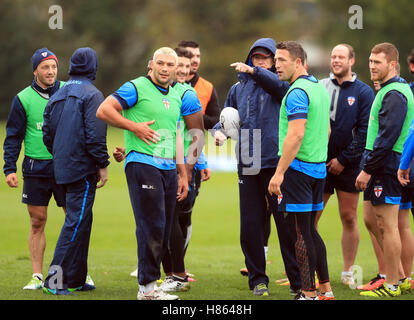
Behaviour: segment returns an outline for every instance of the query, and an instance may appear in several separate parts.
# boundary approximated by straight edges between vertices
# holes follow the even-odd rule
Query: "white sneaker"
[[[33,276],[29,283],[24,287],[22,288],[25,290],[35,290],[43,288],[43,281],[39,278],[35,276]]]
[[[187,281],[182,281],[176,280],[173,278],[171,279],[169,279],[163,282],[160,286],[161,289],[166,292],[185,292],[189,290],[190,288],[190,283]]]
[[[130,273],[130,276],[133,277],[138,277],[138,267],[137,269]]]
[[[317,296],[313,297],[309,297],[305,295],[302,292],[300,295],[296,296],[294,300],[311,300],[309,301],[315,300],[319,300],[319,297]]]
[[[87,275],[85,283],[92,286],[95,286],[94,282],[91,277],[90,275]]]
[[[170,283],[174,282],[174,280],[172,276],[166,276],[164,280],[159,286],[160,289],[164,291],[166,290],[164,290],[168,285],[169,287]]]
[[[175,295],[171,295],[166,293],[158,287],[157,286],[154,290],[146,294],[140,291],[138,291],[137,298],[139,300],[179,300],[179,297]]]

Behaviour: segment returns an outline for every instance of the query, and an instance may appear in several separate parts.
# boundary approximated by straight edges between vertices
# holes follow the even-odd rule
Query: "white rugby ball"
[[[237,140],[238,138],[239,131],[240,127],[240,119],[239,114],[237,109],[230,107],[226,107],[221,111],[220,118],[220,124],[222,129],[227,136],[234,140]]]

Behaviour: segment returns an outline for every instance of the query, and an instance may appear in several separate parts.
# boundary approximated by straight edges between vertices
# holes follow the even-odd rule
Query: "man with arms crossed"
[[[351,71],[355,61],[354,49],[349,44],[339,44],[332,49],[331,56],[331,73],[329,78],[321,80],[329,92],[331,100],[330,109],[330,122],[331,132],[328,146],[327,173],[324,195],[324,207],[336,188],[340,216],[343,228],[342,239],[341,243],[344,263],[341,278],[342,283],[349,285],[354,284],[352,268],[356,257],[359,241],[359,233],[357,212],[359,193],[355,186],[355,180],[359,172],[359,165],[365,145],[369,114],[374,95],[373,91],[368,85],[357,79],[357,75]],[[322,210],[317,215],[316,223],[318,223]]]

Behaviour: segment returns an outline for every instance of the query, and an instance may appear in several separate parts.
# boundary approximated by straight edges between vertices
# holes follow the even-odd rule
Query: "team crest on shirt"
[[[381,196],[383,189],[383,187],[381,186],[375,186],[374,188],[374,192],[377,198],[379,198]]]
[[[162,101],[166,109],[169,110],[170,104],[169,100],[165,98],[164,97]]]
[[[279,195],[278,194],[277,199],[279,205],[281,203],[283,199],[283,195]]]
[[[354,98],[356,97],[351,96],[350,95],[347,99],[349,106],[352,106],[354,103],[356,99]]]

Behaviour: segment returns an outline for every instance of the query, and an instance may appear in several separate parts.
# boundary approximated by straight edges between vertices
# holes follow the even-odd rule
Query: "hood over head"
[[[92,49],[88,47],[83,48],[78,48],[73,54],[70,60],[69,75],[73,76],[74,75],[78,75],[87,77],[91,80],[95,80],[98,66],[98,61],[96,52]]]
[[[255,54],[268,55],[274,57],[274,56],[276,52],[276,42],[274,39],[270,38],[262,38],[255,41],[255,42],[251,47],[248,55],[246,59],[245,64],[249,65],[249,66],[253,67],[252,61],[251,58],[254,52]]]

